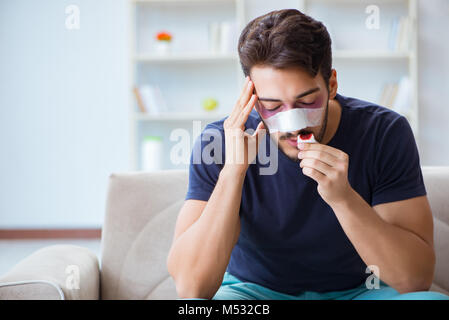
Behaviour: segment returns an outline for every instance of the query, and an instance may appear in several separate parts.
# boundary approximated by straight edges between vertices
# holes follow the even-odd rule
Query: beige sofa
[[[0,299],[173,299],[177,298],[175,286],[166,269],[166,258],[172,239],[177,214],[183,203],[188,181],[187,171],[176,170],[151,173],[138,173],[112,174],[110,178],[105,221],[102,232],[101,269],[95,255],[85,248],[69,245],[56,245],[39,250],[16,265],[7,273],[0,277]],[[432,207],[435,225],[435,247],[437,255],[437,262],[433,290],[448,293],[449,287],[449,167],[424,167],[423,171],[429,199]]]

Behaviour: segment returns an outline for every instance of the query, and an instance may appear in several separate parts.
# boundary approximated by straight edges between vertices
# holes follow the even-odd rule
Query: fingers
[[[315,151],[324,152],[329,154],[341,160],[348,160],[348,155],[342,151],[340,150],[327,145],[316,143],[303,143],[300,149],[305,152],[314,150]]]
[[[302,169],[304,175],[308,176],[316,181],[320,184],[325,180],[326,176],[317,170],[309,167],[304,167],[303,170]]]
[[[259,147],[259,143],[262,141],[264,141],[264,138],[266,134],[266,131],[263,122],[261,121],[257,127],[255,131],[252,136],[252,137],[256,139],[256,143]]]
[[[252,81],[247,77],[245,81],[245,84],[240,97],[233,109],[229,117],[229,121],[234,126],[242,127],[248,118],[249,115],[257,100],[257,96],[252,94],[254,90],[254,85]]]
[[[308,159],[303,159],[300,164],[301,169],[302,168],[309,168],[314,169],[327,176],[330,176],[332,173],[332,167],[325,163],[319,160],[315,159],[307,158]]]
[[[257,126],[253,133],[252,134],[245,132],[245,138],[247,141],[248,155],[248,159],[250,159],[252,164],[255,159],[256,159],[261,141],[263,141],[263,139],[265,132],[263,123],[261,120]]]
[[[253,137],[258,136],[262,136],[265,132],[265,128],[263,122],[261,121],[256,128],[256,129],[252,135]]]
[[[238,99],[229,117],[230,118],[234,118],[238,112],[238,111],[241,107],[241,103],[240,102],[245,93],[248,89],[248,85],[250,80],[249,77],[250,76],[247,76],[242,87],[242,90]]]
[[[242,89],[239,97],[243,96],[244,92],[245,93],[248,83],[250,79],[249,80],[249,76],[246,76],[244,83],[242,87]]]
[[[252,95],[250,99],[244,108],[241,112],[241,114],[237,121],[237,124],[241,126],[242,125],[247,121],[248,117],[252,110],[254,106],[257,99],[257,97],[256,95]]]
[[[238,107],[239,105],[241,110],[246,104],[247,104],[249,99],[250,99],[253,92],[253,83],[248,76],[248,80],[246,82],[245,87],[240,97],[238,103]]]
[[[339,160],[338,158],[331,154],[326,152],[314,150],[305,150],[301,149],[301,150],[298,154],[298,158],[300,159],[304,159],[309,158],[319,160],[325,163],[330,166],[335,166],[338,164]]]
[[[245,79],[244,83],[242,87],[241,93],[240,94],[239,98],[238,102],[239,101],[241,97],[245,94],[246,90],[247,90],[248,84],[250,80],[249,76],[248,75]]]
[[[344,152],[329,146],[316,143],[317,144],[305,144],[305,147],[298,154],[298,158],[302,159],[299,167],[303,168],[303,173],[306,168],[309,168],[305,171],[316,176],[315,171],[331,178],[335,178],[347,174],[347,170],[349,162],[349,156]],[[310,171],[312,168],[314,171]]]

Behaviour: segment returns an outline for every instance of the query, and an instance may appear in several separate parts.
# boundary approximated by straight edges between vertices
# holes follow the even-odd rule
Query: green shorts
[[[397,291],[380,280],[379,288],[368,289],[365,284],[352,289],[341,291],[334,291],[322,293],[310,291],[305,291],[297,295],[291,295],[275,291],[257,284],[249,282],[243,282],[226,271],[221,286],[212,299],[215,300],[307,300],[449,300],[449,296],[438,292],[426,291],[413,292],[401,294]]]

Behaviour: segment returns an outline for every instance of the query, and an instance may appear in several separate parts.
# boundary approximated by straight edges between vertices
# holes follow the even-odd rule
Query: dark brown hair
[[[243,30],[239,38],[238,47],[238,51],[241,65],[245,76],[249,75],[251,68],[256,65],[269,66],[279,69],[283,69],[293,67],[300,67],[314,77],[320,72],[327,86],[328,84],[332,67],[331,39],[327,30],[323,23],[319,22],[295,9],[286,9],[273,11],[252,20],[248,24]]]

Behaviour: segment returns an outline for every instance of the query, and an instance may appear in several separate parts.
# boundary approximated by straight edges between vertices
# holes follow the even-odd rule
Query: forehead
[[[324,82],[319,72],[315,77],[310,76],[307,72],[299,68],[278,69],[268,66],[255,66],[251,68],[250,77],[254,84],[257,95],[264,98],[278,98],[287,99],[295,96],[312,88],[319,87],[320,89],[324,86]]]

